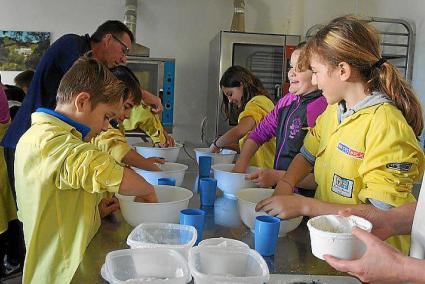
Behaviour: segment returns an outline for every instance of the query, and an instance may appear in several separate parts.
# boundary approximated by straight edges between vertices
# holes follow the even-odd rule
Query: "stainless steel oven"
[[[246,33],[220,31],[212,40],[210,43],[208,82],[207,114],[202,123],[201,129],[201,140],[208,144],[216,137],[223,134],[233,126],[237,124],[237,117],[232,117],[227,121],[221,111],[222,96],[219,84],[220,78],[227,68],[233,65],[240,65],[248,69],[256,75],[263,83],[266,88],[276,101],[282,96],[282,89],[286,90],[288,86],[287,75],[290,55],[295,47],[300,41],[300,36],[295,35]]]
[[[167,58],[157,58],[134,56],[128,56],[127,65],[135,74],[141,83],[143,89],[147,90],[161,98],[164,108],[161,118],[163,125],[168,132],[172,133],[174,104],[174,91],[175,69],[175,59]]]

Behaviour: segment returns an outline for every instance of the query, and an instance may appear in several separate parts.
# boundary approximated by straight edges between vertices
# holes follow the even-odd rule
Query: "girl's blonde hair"
[[[386,61],[381,58],[380,38],[376,30],[365,22],[358,19],[352,16],[344,16],[333,20],[309,40],[300,59],[300,65],[305,68],[309,68],[311,56],[316,55],[327,64],[333,68],[337,67],[339,63],[344,62],[348,63],[351,67],[358,71],[367,84],[369,92],[378,91],[385,93],[393,101],[395,105],[402,113],[408,123],[412,128],[417,136],[421,134],[423,126],[422,108],[409,82],[404,79],[397,68],[392,64]]]

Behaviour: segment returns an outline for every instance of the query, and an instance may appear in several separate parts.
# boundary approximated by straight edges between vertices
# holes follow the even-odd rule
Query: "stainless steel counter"
[[[313,256],[310,247],[310,240],[308,230],[304,219],[300,226],[286,236],[279,238],[276,254],[272,257],[265,257],[271,273],[278,274],[301,274],[324,275],[346,275],[335,270],[325,262]],[[122,217],[119,211],[113,217],[103,220],[99,231],[91,242],[85,253],[84,257],[74,276],[72,283],[106,283],[100,275],[100,269],[105,260],[106,254],[113,250],[128,248],[126,244],[126,239],[132,228]],[[254,248],[253,234],[242,223],[239,217],[237,206],[237,201],[222,197],[218,197],[213,207],[201,208],[206,211],[206,216],[204,228],[203,239],[215,237],[225,237],[240,240],[246,243],[252,248]],[[189,165],[189,169],[186,173],[183,186],[190,189],[194,188],[197,173],[196,166],[192,160],[179,161]],[[189,208],[199,208],[199,196],[195,193],[189,204]]]

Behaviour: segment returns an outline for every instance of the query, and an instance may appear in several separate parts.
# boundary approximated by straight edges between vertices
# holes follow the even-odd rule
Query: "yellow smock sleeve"
[[[110,126],[107,131],[103,132],[93,139],[92,143],[98,147],[101,150],[111,155],[117,162],[122,163],[122,159],[127,155],[131,148],[126,139],[124,135],[121,131]]]
[[[4,157],[4,149],[0,145],[0,235],[8,229],[8,222],[17,219],[17,214],[15,202],[13,198],[8,179],[6,163]],[[9,123],[5,124],[0,123],[0,141],[8,127]]]
[[[162,125],[158,114],[152,113],[150,107],[142,104],[135,107],[131,110],[130,118],[125,120],[123,124],[126,131],[127,130],[132,130],[139,129],[143,131],[151,138],[154,143],[165,143],[166,141],[164,134],[164,129]]]
[[[260,101],[258,103],[256,100],[252,100],[246,105],[244,110],[240,113],[238,117],[238,121],[245,117],[252,117],[255,121],[257,124],[263,119],[264,115],[264,113],[268,113],[267,111],[263,111],[264,106],[262,105]]]
[[[308,131],[304,139],[303,144],[303,148],[311,155],[315,157],[317,157],[320,147],[322,129],[328,125],[329,127],[329,120],[331,117],[331,113],[334,113],[333,112],[330,107],[327,107],[327,108],[322,114],[317,117],[315,126],[311,128],[308,128]],[[336,106],[331,106],[334,107]]]
[[[268,97],[259,95],[252,98],[246,105],[243,111],[239,114],[238,118],[238,122],[245,117],[252,117],[257,126],[265,116],[274,108],[274,104]],[[273,168],[273,164],[276,146],[275,137],[267,142],[260,146],[260,147],[250,161],[250,165],[259,167],[264,168]],[[248,132],[244,137],[239,140],[239,146],[241,150],[249,134]]]
[[[364,187],[359,194],[359,199],[363,202],[370,198],[395,206],[399,206],[415,200],[411,192],[414,182],[420,178],[424,170],[424,154],[417,140],[413,131],[399,111],[390,112],[378,109],[375,115],[377,117],[372,122],[366,140],[366,151],[362,162],[359,168],[359,173],[364,182]]]
[[[67,155],[62,164],[61,169],[59,169],[58,174],[55,178],[55,186],[59,189],[69,190],[70,189],[81,189],[91,193],[100,193],[108,191],[111,192],[118,192],[123,176],[124,168],[121,166],[108,154],[98,150],[95,146],[89,143],[82,143],[84,144],[75,145],[63,154]],[[50,149],[43,149],[48,153]]]

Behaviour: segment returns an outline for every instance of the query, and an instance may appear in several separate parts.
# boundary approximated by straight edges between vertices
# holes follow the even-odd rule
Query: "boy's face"
[[[108,128],[110,119],[114,118],[120,114],[123,106],[122,101],[118,102],[120,103],[110,104],[100,103],[93,109],[90,108],[88,112],[87,110],[81,118],[80,122],[91,128],[90,129],[90,132],[84,137],[84,141],[89,141],[93,138],[100,134],[102,131],[106,131]]]
[[[129,118],[130,116],[131,111],[135,104],[134,102],[134,98],[135,97],[131,96],[124,102],[122,112],[117,117],[118,121],[122,124],[124,120]]]

